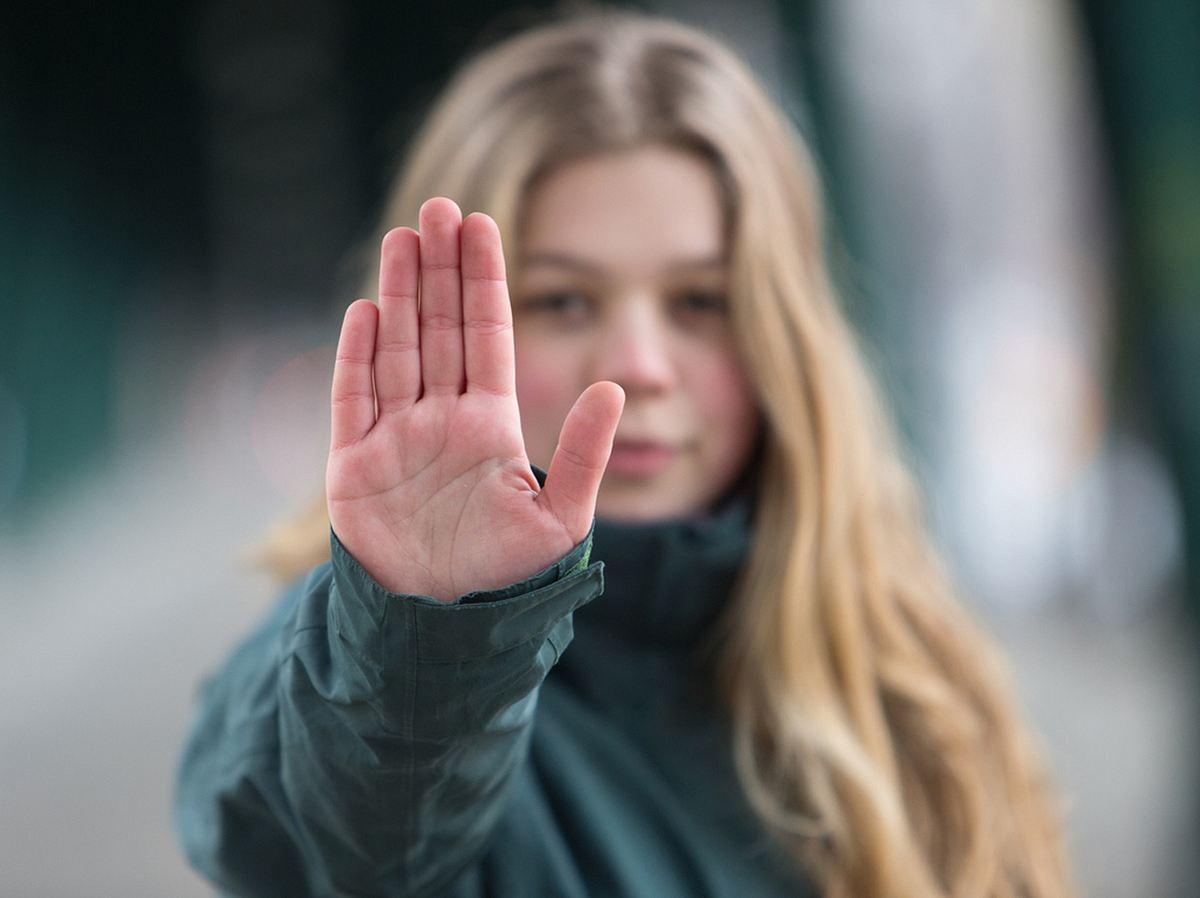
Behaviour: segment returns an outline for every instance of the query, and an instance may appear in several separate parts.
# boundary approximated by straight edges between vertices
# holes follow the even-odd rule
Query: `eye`
[[[567,325],[580,324],[586,321],[594,311],[594,304],[589,296],[575,290],[561,290],[532,295],[520,301],[517,305],[520,314],[537,318],[552,323]]]
[[[678,312],[687,316],[725,316],[728,312],[728,298],[724,293],[707,290],[689,290],[678,294],[674,299],[673,305]]]

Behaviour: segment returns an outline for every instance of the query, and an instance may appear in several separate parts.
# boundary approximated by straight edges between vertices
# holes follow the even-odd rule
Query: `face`
[[[642,521],[682,517],[704,510],[731,487],[750,461],[759,425],[757,406],[735,346],[727,304],[729,273],[719,186],[707,162],[679,150],[653,146],[571,162],[539,179],[526,198],[518,276],[513,288],[517,388],[525,440],[531,461],[547,469],[565,416],[584,388],[602,379],[622,386],[627,399],[598,499],[597,516],[617,520]]]

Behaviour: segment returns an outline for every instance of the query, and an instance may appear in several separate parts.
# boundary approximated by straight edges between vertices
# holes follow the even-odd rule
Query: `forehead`
[[[696,154],[662,146],[648,146],[573,161],[551,171],[536,182],[525,199],[520,242],[523,256],[546,253],[570,255],[605,266],[656,271],[666,263],[724,255],[724,216],[719,185],[711,165]]]

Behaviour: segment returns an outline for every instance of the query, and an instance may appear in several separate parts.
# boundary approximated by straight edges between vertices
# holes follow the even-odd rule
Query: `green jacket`
[[[206,683],[178,776],[175,815],[177,831],[190,861],[226,895],[260,896],[450,896],[454,898],[788,896],[814,894],[757,823],[736,782],[728,742],[729,725],[714,701],[709,666],[694,650],[728,594],[748,544],[747,507],[736,503],[712,519],[620,527],[598,520],[589,536],[562,559],[522,583],[441,604],[429,597],[390,594],[377,584],[331,534],[332,558],[290,589],[265,621]]]

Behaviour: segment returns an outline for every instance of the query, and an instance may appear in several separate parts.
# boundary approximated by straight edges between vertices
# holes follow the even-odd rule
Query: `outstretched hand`
[[[428,595],[446,602],[473,590],[497,588],[524,579],[562,556],[587,534],[624,400],[620,387],[605,381],[584,390],[565,420],[544,488],[539,489],[526,456],[515,390],[512,320],[500,235],[494,220],[479,212],[464,219],[453,201],[436,197],[422,205],[418,231],[398,227],[383,237],[378,304],[359,299],[347,309],[339,341],[332,385],[332,440],[325,476],[330,523],[341,542],[378,583],[392,592]]]

